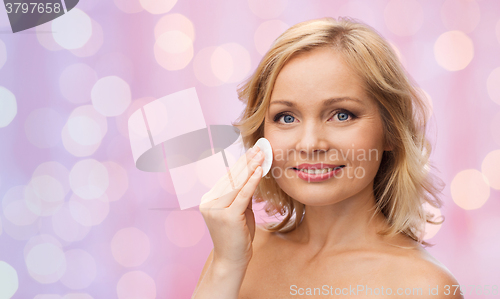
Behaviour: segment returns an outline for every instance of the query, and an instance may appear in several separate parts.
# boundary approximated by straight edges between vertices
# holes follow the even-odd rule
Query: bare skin
[[[412,249],[404,249],[389,245],[388,240],[380,240],[376,242],[360,242],[354,246],[348,246],[320,253],[308,251],[307,247],[302,244],[295,239],[297,234],[291,233],[286,234],[272,233],[258,226],[253,244],[254,254],[247,269],[240,292],[239,299],[254,298],[287,298],[294,294],[299,294],[299,288],[303,289],[304,295],[308,288],[320,288],[323,293],[325,284],[329,292],[335,294],[335,288],[344,289],[345,294],[351,287],[355,290],[360,286],[387,290],[389,287],[394,294],[387,297],[394,298],[398,288],[403,292],[409,288],[418,293],[420,287],[423,293],[417,297],[427,298],[429,287],[434,288],[439,284],[439,295],[431,298],[462,298],[451,296],[443,296],[445,285],[458,285],[456,281],[446,268],[436,260],[414,241],[408,240],[402,236],[393,238],[392,243],[412,247]],[[343,296],[349,298],[387,298],[381,294],[371,296],[360,289],[357,295]],[[321,295],[316,296],[307,296],[307,298],[325,298],[325,294]],[[412,298],[412,296],[402,295],[401,297]],[[332,292],[329,287],[334,287]]]
[[[275,157],[272,167],[281,170],[282,175],[275,178],[281,189],[293,198],[305,205],[305,216],[299,227],[288,233],[273,233],[257,226],[249,255],[241,255],[246,262],[234,270],[224,272],[229,280],[231,272],[238,275],[239,296],[226,298],[287,298],[302,294],[310,298],[325,298],[324,292],[328,290],[334,297],[336,288],[345,293],[343,298],[414,298],[464,298],[458,294],[445,295],[445,285],[459,285],[452,274],[417,243],[405,235],[381,236],[376,232],[388,227],[387,219],[381,214],[372,215],[376,205],[373,190],[374,178],[379,168],[383,152],[392,150],[384,141],[384,133],[376,102],[365,94],[362,80],[347,66],[340,55],[331,49],[319,48],[292,58],[283,68],[277,77],[264,125],[264,135],[272,144]],[[325,163],[344,166],[346,175],[319,182],[308,182],[298,177],[294,167],[302,163]],[[221,256],[212,252],[203,270],[201,277],[207,272],[211,273],[211,263],[215,261],[218,269],[230,268],[227,263],[220,263]],[[332,152],[345,152],[349,150],[368,153],[371,149],[375,154],[371,159],[340,155],[332,156]],[[359,289],[358,285],[378,290],[391,288],[392,295],[368,293]],[[216,252],[231,247],[220,242],[213,241]],[[206,286],[215,286],[217,281],[212,274],[206,282]],[[333,98],[342,99],[323,106],[324,100]],[[353,175],[358,167],[364,170],[362,177]],[[429,290],[438,286],[438,295],[429,294]],[[415,294],[403,294],[407,287]],[[278,152],[296,155],[275,156]],[[398,289],[403,292],[402,296],[397,296]],[[307,294],[317,288],[316,293]],[[352,288],[359,291],[352,294]]]

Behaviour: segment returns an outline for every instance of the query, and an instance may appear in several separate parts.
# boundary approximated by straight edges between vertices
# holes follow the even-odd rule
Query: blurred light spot
[[[15,293],[17,292],[19,284],[18,276],[16,270],[10,265],[4,261],[0,261],[0,298],[4,299],[5,298],[12,298]]]
[[[194,59],[193,64],[194,72],[198,80],[202,83],[207,86],[218,86],[224,83],[224,82],[217,78],[212,69],[212,58],[213,54],[217,48],[215,47],[208,47],[200,50]]]
[[[232,83],[236,83],[241,81],[245,79],[251,70],[251,60],[249,52],[245,48],[239,44],[235,43],[227,43],[220,46],[219,48],[221,48],[228,52],[232,60],[232,66],[233,64],[232,72],[226,82]]]
[[[92,68],[85,64],[81,63],[76,63],[65,68],[59,79],[59,86],[62,94],[70,103],[79,104],[90,102],[91,98],[91,91],[98,78],[96,72]]]
[[[386,6],[384,12],[384,18],[386,25],[390,31],[399,36],[408,36],[413,35],[418,32],[422,25],[424,20],[423,15],[423,10],[421,5],[418,1],[412,0],[391,0]]]
[[[475,1],[467,0],[446,0],[443,4],[441,8],[441,16],[443,23],[448,30],[459,30],[468,33],[472,32],[476,27],[480,20],[480,10],[479,6]]]
[[[480,172],[474,169],[470,169],[459,172],[453,179],[450,187],[451,189],[451,194],[454,201],[457,205],[466,210],[470,210],[477,209],[483,206],[490,196],[490,188],[486,177]]]
[[[129,136],[128,121],[130,116],[136,111],[145,105],[155,100],[156,100],[156,98],[150,97],[146,97],[134,100],[133,100],[125,112],[115,118],[116,123],[118,130],[122,136],[126,137],[128,140]]]
[[[103,115],[108,117],[120,115],[124,112],[131,102],[131,93],[129,85],[122,79],[116,76],[108,76],[98,80],[92,89],[91,96],[93,105],[96,110]]]
[[[71,188],[74,193],[83,199],[93,199],[101,197],[107,189],[109,184],[109,176],[106,167],[101,163],[93,159],[85,159],[76,163],[70,171],[69,178]]]
[[[64,166],[60,163],[56,161],[49,161],[39,164],[35,170],[32,175],[32,179],[33,178],[44,175],[48,175],[56,179],[60,183],[63,188],[65,196],[70,190],[69,181],[69,170]]]
[[[81,249],[74,249],[65,252],[66,265],[66,270],[64,274],[60,279],[61,283],[70,289],[77,290],[85,289],[93,282],[96,277],[97,272],[96,267],[96,263],[94,259],[90,254],[85,251]]]
[[[488,77],[487,82],[487,88],[489,96],[494,102],[500,105],[500,67],[498,67],[492,71]]]
[[[249,73],[251,67],[250,56],[248,52],[241,45],[234,43],[228,43],[215,48],[211,56],[210,62],[213,74],[221,81],[234,83],[243,80],[245,76]]]
[[[154,47],[154,52],[156,60],[162,67],[168,70],[179,70],[185,68],[189,63],[192,60],[194,52],[191,38],[187,35],[180,31],[174,30],[162,33],[156,40]]]
[[[11,123],[14,118],[17,114],[17,104],[16,99],[13,93],[6,88],[0,85],[0,128],[5,127]]]
[[[278,18],[284,11],[288,4],[288,0],[247,0],[251,11],[256,15],[261,18],[266,19]]]
[[[54,40],[61,46],[66,49],[76,49],[85,45],[92,35],[92,26],[90,17],[84,12],[78,8],[74,8],[62,16],[57,18],[52,21],[52,28]]]
[[[66,150],[75,156],[79,157],[88,156],[94,153],[100,145],[100,142],[92,145],[85,145],[81,143],[77,142],[78,141],[83,142],[80,140],[88,140],[88,138],[98,138],[86,136],[90,133],[97,133],[95,130],[93,131],[82,132],[83,136],[77,138],[77,141],[73,138],[79,131],[74,129],[71,136],[67,123],[63,128],[62,132],[62,136],[63,144]],[[84,116],[91,119],[97,123],[100,129],[99,134],[99,138],[102,139],[107,132],[107,119],[102,115],[91,105],[85,105],[76,108],[70,115],[68,120],[77,117]]]
[[[64,118],[57,112],[50,108],[39,108],[41,109],[36,109],[30,113],[26,119],[24,126],[27,138],[31,143],[39,148],[51,148],[57,145],[60,141],[60,133],[64,125]]]
[[[39,176],[33,177],[25,189],[24,195],[28,207],[31,211],[40,216],[49,216],[55,214],[60,209],[64,202],[65,193],[62,184],[55,178],[49,175],[41,175]]]
[[[116,201],[120,199],[124,195],[127,190],[129,185],[127,172],[122,166],[115,162],[111,161],[107,161],[102,163],[106,168],[108,173],[109,179],[109,184],[107,189],[106,194],[108,198],[108,201]]]
[[[2,235],[3,231],[1,217],[0,218],[0,237]]]
[[[24,199],[24,192],[25,186],[17,186],[8,190],[3,199],[2,206],[2,210],[5,217],[2,224],[2,230],[15,240],[27,240],[36,235],[40,232],[41,224],[40,218],[28,208]],[[13,222],[10,221],[12,218]]]
[[[92,119],[98,124],[100,128],[101,134],[103,136],[106,134],[107,130],[107,121],[106,117],[102,116],[94,107],[93,105],[85,105],[77,107],[73,110],[69,117],[70,118],[82,116],[85,116]]]
[[[155,0],[140,0],[140,3],[143,8],[147,11],[153,14],[163,14],[169,12],[173,7],[176,4],[177,0],[161,0],[163,1]]]
[[[440,229],[442,225],[443,224],[439,224],[435,225],[430,223],[426,223],[425,226],[425,233],[423,237],[424,240],[428,240],[434,237]],[[429,203],[425,202],[423,206],[426,212],[430,212],[433,216],[430,220],[438,222],[442,220],[442,214],[439,208],[436,208],[430,205]]]
[[[24,199],[25,186],[16,186],[11,188],[7,191],[3,197],[2,202],[2,208],[5,218],[13,224],[19,226],[25,226],[33,223],[37,220],[39,216],[30,209]]]
[[[83,199],[74,194],[70,198],[69,203],[68,203],[71,215],[77,222],[84,226],[93,226],[98,225],[103,222],[109,213],[109,202],[105,194],[98,198],[92,199]]]
[[[79,241],[85,238],[90,231],[90,227],[83,225],[79,223],[72,217],[68,204],[64,204],[61,209],[51,217],[53,230],[58,237],[65,241],[69,243]]]
[[[133,299],[137,298],[146,299],[156,299],[156,285],[154,280],[150,276],[145,273],[141,271],[130,271],[132,272],[125,273],[120,279],[117,284],[117,293],[119,299]]]
[[[471,61],[474,55],[474,48],[472,40],[467,35],[460,31],[449,31],[440,35],[434,46],[434,52],[435,58],[439,65],[445,69],[451,71],[456,71],[464,69]]]
[[[56,238],[51,235],[47,234],[40,234],[29,239],[26,243],[23,252],[24,258],[26,259],[28,254],[33,247],[37,245],[48,243],[50,243],[59,248],[62,249],[62,245],[61,244]]]
[[[64,253],[61,248],[51,243],[42,243],[32,247],[28,252],[26,256],[26,264],[29,274],[36,280],[41,283],[52,283],[59,280],[66,269],[66,262]]]
[[[140,230],[134,227],[128,227],[120,230],[116,232],[111,241],[111,249],[114,259],[121,265],[125,267],[132,267],[141,266],[148,257],[150,253],[150,242],[148,236]]]
[[[53,32],[52,27],[52,21],[51,21],[44,23],[35,27],[37,39],[40,44],[46,49],[52,51],[57,51],[65,49],[62,47],[56,42],[52,33]]]
[[[139,0],[114,0],[115,5],[123,12],[131,14],[140,12],[144,9],[143,8],[140,3]]]
[[[92,31],[92,35],[85,45],[79,48],[75,49],[68,50],[73,54],[78,57],[86,57],[94,55],[101,47],[103,43],[104,39],[103,29],[99,23],[92,19],[91,21]]]
[[[180,31],[173,30],[165,32],[159,36],[157,40],[157,44],[160,48],[168,53],[175,54],[183,53],[188,50],[192,45],[192,40],[187,35]]]
[[[119,77],[121,79],[126,82],[134,82],[134,64],[130,58],[130,57],[120,52],[109,52],[107,53],[102,53],[97,57],[99,58],[95,64],[95,69],[97,73],[100,78],[111,76]]]
[[[490,127],[492,137],[495,142],[500,146],[500,112],[499,110],[493,117]]]
[[[5,44],[1,39],[0,42],[0,70],[3,67],[7,60],[7,52]]]
[[[202,215],[197,211],[172,211],[167,217],[165,223],[165,228],[168,239],[177,246],[182,247],[189,247],[197,244],[205,234],[205,225]]]
[[[102,139],[100,128],[96,121],[94,119],[84,116],[79,116],[68,119],[67,126],[70,137],[79,144],[88,146],[100,143]]]
[[[55,294],[39,294],[35,296],[34,299],[63,299],[63,297],[59,295]]]
[[[500,190],[500,150],[494,150],[486,155],[482,163],[481,169],[483,174],[488,179],[489,186],[495,189]]]
[[[276,39],[285,31],[290,27],[287,24],[279,20],[270,20],[272,21],[267,21],[261,24],[257,29],[254,35],[254,42],[257,50],[259,54],[264,55],[270,48]]]
[[[88,294],[84,293],[69,293],[71,294],[67,294],[61,299],[93,299],[93,297]]]
[[[163,16],[156,24],[154,30],[155,38],[157,39],[164,33],[171,31],[178,31],[186,35],[190,40],[192,45],[195,38],[195,33],[193,24],[188,18],[181,14],[177,13],[173,13]]]
[[[99,147],[101,143],[99,143],[92,145],[86,146],[78,143],[74,140],[71,137],[69,133],[67,125],[66,124],[63,128],[62,133],[62,138],[63,144],[66,150],[71,154],[77,157],[84,157],[92,155]]]
[[[221,47],[217,47],[212,54],[210,64],[211,62],[211,67],[214,74],[218,79],[224,82],[227,82],[233,71],[233,60],[229,52]]]

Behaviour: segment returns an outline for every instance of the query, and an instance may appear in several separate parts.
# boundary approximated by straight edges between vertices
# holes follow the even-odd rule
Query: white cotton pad
[[[254,144],[259,147],[263,153],[264,153],[265,157],[264,161],[261,166],[263,170],[263,172],[262,177],[263,177],[268,173],[271,168],[271,167],[273,160],[273,156],[272,147],[269,141],[265,138],[261,138]]]

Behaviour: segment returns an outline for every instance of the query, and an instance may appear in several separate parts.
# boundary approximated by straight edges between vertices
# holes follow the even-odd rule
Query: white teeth
[[[317,170],[311,169],[301,169],[300,171],[311,174],[323,174],[329,172],[333,170],[333,168],[325,168],[323,169],[315,169]]]

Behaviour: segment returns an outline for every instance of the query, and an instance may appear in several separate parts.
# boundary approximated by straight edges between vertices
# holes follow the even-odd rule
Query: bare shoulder
[[[418,281],[422,284],[426,284],[438,291],[438,295],[433,295],[433,298],[451,298],[453,299],[464,298],[457,289],[459,284],[457,280],[447,268],[424,249],[421,249],[420,257],[415,265],[414,280]]]
[[[445,266],[419,245],[415,245],[414,249],[399,249],[397,254],[393,255],[394,259],[389,263],[389,267],[393,269],[392,274],[386,276],[390,277],[392,285],[397,285],[406,286],[422,290],[422,295],[418,298],[441,298],[456,299],[465,298],[460,293],[458,287],[459,283],[449,270]]]

